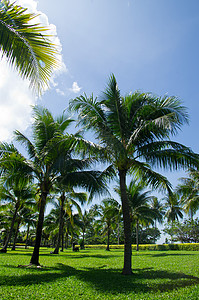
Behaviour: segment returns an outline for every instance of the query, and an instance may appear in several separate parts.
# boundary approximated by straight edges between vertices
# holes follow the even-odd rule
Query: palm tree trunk
[[[157,229],[156,224],[156,220],[155,218],[154,229],[154,244],[156,244],[156,227]]]
[[[82,242],[81,249],[85,249],[85,243],[84,245],[85,241],[85,229],[83,229],[83,238]]]
[[[61,239],[62,237],[61,246],[62,244],[61,249],[60,251],[63,252],[64,250],[64,230],[62,228],[62,235]]]
[[[44,217],[45,208],[46,204],[46,200],[48,193],[46,192],[42,192],[41,195],[41,201],[40,205],[39,216],[36,231],[36,237],[35,244],[32,256],[30,262],[30,264],[39,265],[39,252],[41,241],[43,225]]]
[[[59,231],[57,241],[57,243],[54,251],[53,254],[59,254],[59,249],[62,235],[63,229],[63,221],[64,209],[64,205],[65,197],[64,193],[62,193],[61,197],[60,201],[61,200],[60,216],[59,223]]]
[[[124,275],[130,275],[132,274],[131,263],[132,250],[131,241],[131,227],[130,214],[130,210],[127,196],[126,189],[126,171],[124,170],[120,170],[119,173],[120,184],[121,198],[123,215],[124,229],[124,265],[122,273]]]
[[[19,202],[17,202],[15,206],[14,216],[13,214],[13,216],[11,225],[9,234],[8,235],[5,243],[3,247],[0,251],[1,252],[5,253],[7,252],[7,248],[10,240],[12,236],[14,225],[16,218],[19,207]]]
[[[66,232],[65,246],[66,250],[68,247],[68,232]]]
[[[20,219],[17,223],[17,226],[15,235],[13,245],[11,250],[13,250],[14,251],[16,247],[16,243],[19,230],[20,223]]]
[[[137,218],[136,225],[136,251],[139,251],[139,222]]]
[[[28,223],[27,229],[26,238],[26,243],[25,248],[26,250],[28,245],[28,241],[29,233],[30,226]]]
[[[117,240],[119,246],[120,243],[120,229],[119,224],[120,226],[119,220],[118,222],[117,226],[118,224],[117,229]]]
[[[106,251],[110,251],[109,242],[110,244],[110,225],[108,225],[107,236],[107,246]]]

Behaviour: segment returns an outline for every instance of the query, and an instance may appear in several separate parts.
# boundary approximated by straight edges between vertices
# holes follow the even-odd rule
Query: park
[[[42,267],[24,267],[28,264],[31,255],[32,249],[26,249],[19,248],[14,252],[8,251],[8,253],[0,255],[0,265],[1,299],[105,299],[134,299],[138,300],[159,299],[176,299],[174,300],[198,299],[199,291],[199,270],[198,266],[199,256],[199,251],[141,251],[139,252],[133,251],[132,257],[133,267],[133,276],[123,276],[121,273],[123,261],[123,250],[113,249],[109,252],[104,249],[86,249],[79,252],[74,252],[70,249],[64,251],[59,256],[50,254],[50,248],[41,248],[40,259]]]
[[[148,27],[144,26],[146,34],[145,43],[138,43],[140,50],[136,51],[134,39],[129,43],[130,49],[126,65],[116,69],[120,57],[126,58],[126,48],[115,46],[115,31],[111,25],[107,29],[113,39],[110,45],[103,29],[103,36],[110,48],[104,51],[109,58],[107,79],[99,66],[86,76],[87,67],[98,63],[97,54],[105,42],[97,42],[96,56],[89,55],[88,65],[83,67],[84,60],[88,55],[77,47],[73,39],[70,55],[84,54],[79,62],[79,76],[83,69],[82,84],[87,77],[83,90],[65,66],[62,55],[62,46],[56,32],[56,26],[49,24],[47,16],[37,10],[36,0],[30,0],[27,8],[17,2],[2,0],[0,4],[0,47],[2,58],[0,71],[2,75],[0,90],[0,263],[0,299],[133,299],[137,300],[158,299],[199,300],[199,187],[199,159],[198,148],[194,143],[198,140],[193,132],[184,130],[192,117],[199,118],[195,115],[197,104],[189,116],[187,105],[197,98],[197,94],[187,97],[189,89],[186,80],[180,85],[185,97],[185,104],[178,95],[177,80],[169,81],[172,71],[163,72],[168,81],[153,79],[151,72],[158,61],[158,57],[162,55],[162,63],[174,52],[180,57],[176,48],[154,46],[153,39],[148,38]],[[114,5],[115,13],[125,12],[122,19],[128,22],[119,26],[113,13],[111,17],[122,39],[128,28],[128,35],[142,33],[142,21],[139,29],[134,25],[136,5],[130,1]],[[169,13],[173,26],[166,28],[177,36],[179,23],[184,28],[182,36],[187,41],[185,33],[196,21],[194,7],[189,27],[182,17],[178,23],[170,11],[178,11],[178,7],[171,3],[167,5],[157,3],[161,14],[154,9],[156,16]],[[81,9],[89,7],[96,16],[89,26],[91,45],[99,31],[98,14],[109,21],[105,8],[111,9],[110,4],[99,4],[94,1]],[[137,76],[142,69],[147,70],[145,63],[133,74],[136,60],[152,62],[145,85],[143,76]],[[150,7],[141,4],[140,11],[144,10],[149,27],[152,20],[162,25],[159,18],[148,18]],[[65,21],[78,15],[81,20],[82,14],[77,8],[74,14],[63,16]],[[79,24],[86,25],[86,31],[78,37],[76,41],[83,41],[82,36],[87,36],[88,24],[85,19]],[[101,93],[98,85],[92,85],[92,80],[98,81],[98,73],[104,86]],[[195,73],[183,71],[181,75],[193,74],[189,84],[197,77]],[[153,30],[161,42],[162,32],[156,32],[157,25]],[[149,83],[154,92],[144,92]],[[182,57],[176,67],[175,75],[183,61]],[[166,241],[157,243],[162,234]],[[185,3],[180,14],[185,17]],[[67,86],[67,75],[73,87]],[[154,50],[147,56],[151,44]],[[82,4],[70,7],[72,13],[74,7],[79,8]],[[139,86],[134,77],[141,78]],[[50,105],[44,103],[49,95]],[[168,45],[173,46],[169,34]],[[101,65],[107,66],[103,56]],[[124,70],[130,70],[127,77]],[[111,59],[116,54],[117,60]],[[73,20],[70,29],[72,33]],[[69,49],[69,34],[67,40]],[[78,30],[82,28],[74,26]]]

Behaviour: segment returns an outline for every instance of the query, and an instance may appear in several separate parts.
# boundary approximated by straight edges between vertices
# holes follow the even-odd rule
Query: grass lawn
[[[104,250],[80,250],[80,252],[74,252],[68,250],[58,255],[54,255],[50,254],[51,249],[42,248],[40,252],[40,263],[44,266],[41,268],[19,268],[18,265],[24,265],[29,264],[32,249],[25,250],[19,249],[4,254],[0,253],[0,300],[4,299],[8,300],[13,299],[87,299],[131,299],[135,300],[154,299],[165,299],[194,300],[199,299],[199,251],[167,251],[163,252],[159,251],[145,251],[137,253],[133,252],[132,262],[133,266],[133,276],[125,276],[121,275],[123,263],[123,251],[119,250],[112,250],[108,252]]]

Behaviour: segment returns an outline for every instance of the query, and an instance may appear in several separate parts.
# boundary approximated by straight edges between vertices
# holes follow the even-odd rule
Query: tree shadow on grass
[[[83,254],[77,253],[79,254],[75,253],[75,254],[66,253],[65,257],[67,258],[74,259],[90,258],[98,258],[107,259],[114,258],[118,258],[118,256],[116,255],[111,255],[109,254],[110,255],[104,254],[105,255],[99,254],[95,255],[91,254],[86,254],[86,256],[83,252]],[[54,254],[55,257],[58,255]],[[44,255],[45,257],[45,254]]]
[[[182,256],[180,257],[185,256],[189,256],[198,255],[194,253],[156,253],[158,254],[153,254],[150,256],[154,257],[158,257],[173,256]]]
[[[96,268],[85,268],[78,270],[70,266],[59,263],[54,267],[44,267],[40,269],[35,268],[29,269],[24,269],[22,275],[14,276],[0,276],[0,286],[23,286],[54,282],[63,278],[67,280],[68,277],[73,277],[77,280],[91,284],[95,289],[105,293],[122,293],[126,294],[128,292],[141,293],[163,291],[170,291],[179,288],[199,284],[199,278],[181,273],[165,271],[163,270],[154,270],[153,268],[135,269],[132,271],[134,272],[132,276],[127,276],[121,275],[121,270],[117,269],[106,269],[106,265],[99,266]],[[16,266],[8,266],[11,268],[16,268]]]
[[[140,256],[148,256],[157,257],[172,256],[188,256],[199,255],[196,253],[176,253],[174,252],[170,253],[172,252],[166,253],[168,252],[154,253],[148,253],[150,252],[145,253],[135,252],[137,253],[133,253],[133,257],[136,257],[137,255]],[[174,249],[173,251],[175,251]]]
[[[74,259],[91,258],[102,258],[104,259],[115,258],[119,257],[113,253],[113,254],[109,252],[104,251],[104,254],[93,254],[88,251],[83,251],[85,250],[78,252],[73,252],[71,249],[71,252],[60,252],[60,254],[55,254],[50,252],[50,249],[47,253],[48,249],[46,250],[41,249],[43,250],[40,250],[40,257],[53,257],[51,256],[58,257],[60,256],[72,259]],[[31,256],[33,251],[33,249],[29,250],[30,251],[23,249],[17,249],[15,253],[15,251],[9,251],[6,253],[2,253],[0,256],[2,255],[11,256],[15,255],[18,256]]]

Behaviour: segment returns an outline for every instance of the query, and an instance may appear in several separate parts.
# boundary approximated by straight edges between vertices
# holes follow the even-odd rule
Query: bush
[[[139,250],[144,251],[144,250],[151,251],[161,251],[176,250],[195,251],[199,251],[199,243],[183,243],[181,244],[159,244],[161,245],[155,244],[140,244],[139,246]],[[85,245],[85,248],[90,249],[106,249],[106,245],[98,244],[100,245]],[[123,250],[124,249],[124,245],[110,245],[110,249],[119,249]],[[136,246],[134,243],[132,246],[132,250],[135,251],[136,251]]]

